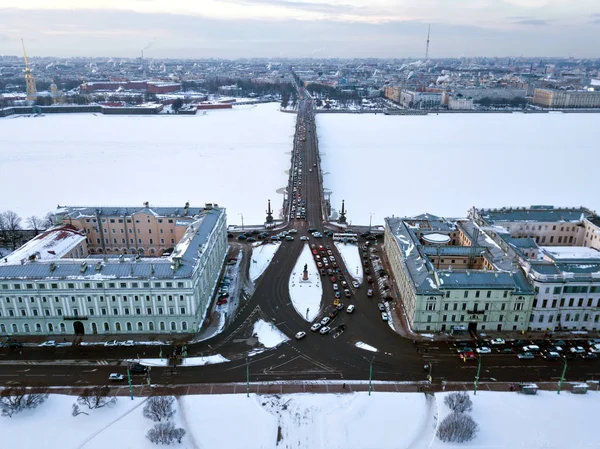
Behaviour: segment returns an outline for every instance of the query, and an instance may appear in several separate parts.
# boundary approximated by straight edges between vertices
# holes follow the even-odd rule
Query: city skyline
[[[35,0],[22,5],[13,0],[6,0],[0,14],[0,55],[21,55],[21,36],[31,56],[76,56],[139,57],[143,48],[147,58],[260,57],[306,57],[325,58],[380,57],[424,57],[428,24],[432,25],[429,57],[532,56],[589,58],[598,56],[589,44],[600,39],[600,6],[590,0],[579,0],[576,7],[565,0],[461,0],[459,9],[454,2],[443,0],[387,0],[303,1],[281,0],[206,0],[201,4],[189,1],[173,3],[156,0],[91,1],[84,4],[70,0],[59,0],[49,4],[41,0]]]

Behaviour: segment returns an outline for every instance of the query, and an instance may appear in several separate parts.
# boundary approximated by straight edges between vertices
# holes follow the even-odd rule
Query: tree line
[[[10,247],[14,250],[20,245],[19,242],[23,239],[24,235],[23,231],[30,230],[37,236],[41,231],[48,229],[53,226],[53,215],[50,211],[43,218],[38,216],[33,215],[26,218],[24,222],[18,214],[10,210],[0,212],[0,246]]]

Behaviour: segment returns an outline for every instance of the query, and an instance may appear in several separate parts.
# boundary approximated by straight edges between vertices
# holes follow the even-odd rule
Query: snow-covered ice
[[[254,325],[253,329],[253,333],[258,339],[260,344],[267,348],[273,348],[286,341],[289,341],[289,338],[278,329],[271,323],[267,322],[263,320],[258,320]]]
[[[280,246],[280,242],[274,242],[272,243],[260,244],[256,246],[253,246],[249,270],[249,275],[252,282],[255,282],[262,274],[266,270],[274,255]]]
[[[242,215],[245,224],[260,224],[264,222],[267,200],[271,199],[277,217],[283,199],[277,190],[287,185],[296,114],[281,113],[277,102],[257,105],[235,107],[230,110],[211,110],[206,115],[186,116],[163,115],[153,116],[118,116],[87,114],[50,114],[40,117],[12,116],[0,119],[0,163],[3,186],[20,186],[13,193],[2,198],[2,210],[13,210],[23,218],[33,215],[43,216],[60,205],[112,205],[141,206],[146,200],[152,205],[184,205],[187,200],[194,206],[202,206],[206,203],[216,203],[227,208],[228,224],[240,224]],[[238,189],[243,179],[244,191]]]
[[[321,277],[308,244],[306,244],[303,249],[294,267],[289,280],[289,291],[292,303],[297,313],[307,321],[311,322],[317,317],[321,308],[322,292],[322,288]],[[308,277],[308,281],[302,281],[305,263],[307,265]]]
[[[344,262],[349,274],[360,284],[363,280],[363,269],[360,257],[358,245],[353,243],[348,243],[336,242],[334,243]]]
[[[498,393],[480,390],[475,397],[470,391],[473,407],[471,415],[479,426],[479,432],[472,442],[459,445],[443,443],[435,437],[435,426],[450,412],[442,401],[447,392],[430,396],[414,393],[375,393],[319,394],[251,395],[248,399],[245,394],[180,396],[175,403],[175,425],[186,429],[187,433],[180,447],[209,449],[230,448],[261,449],[291,448],[332,449],[398,449],[460,449],[520,448],[537,449],[598,448],[596,426],[599,393],[590,392],[586,395],[574,395],[566,391],[559,395],[554,392],[539,391],[534,397],[515,393]],[[95,449],[118,446],[127,449],[148,449],[155,447],[144,436],[153,423],[142,415],[144,399],[120,397],[115,406],[98,409],[87,415],[71,416],[71,408],[76,396],[51,395],[47,402],[37,408],[0,420],[1,447],[22,449],[59,448]],[[550,427],[551,422],[560,423],[560,430]]]
[[[339,211],[343,198],[349,211],[348,220],[355,224],[368,224],[372,212],[372,223],[382,224],[386,216],[412,216],[427,212],[443,217],[464,216],[471,207],[529,206],[535,204],[549,204],[564,206],[584,206],[600,210],[600,198],[588,184],[597,177],[595,164],[579,164],[571,170],[565,171],[565,161],[593,161],[597,153],[597,131],[600,127],[600,113],[547,114],[430,114],[426,116],[386,116],[382,114],[317,114],[316,121],[324,175],[324,187],[332,190],[331,205]],[[460,187],[451,188],[458,172],[462,175]],[[358,178],[372,181],[356,182]],[[482,189],[482,178],[487,185]],[[470,172],[478,176],[465,176]]]
[[[373,352],[378,352],[378,349],[368,344],[361,341],[359,341],[355,343],[355,346],[361,349]]]

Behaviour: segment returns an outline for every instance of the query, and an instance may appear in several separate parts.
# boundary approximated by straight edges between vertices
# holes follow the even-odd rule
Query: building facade
[[[540,88],[536,88],[533,96],[532,103],[539,106],[551,108],[596,108],[600,107],[600,92],[588,91],[571,91],[550,89]]]
[[[487,231],[487,235],[521,267],[535,291],[535,296],[528,319],[528,329],[541,331],[568,330],[600,330],[600,226],[600,219],[588,208],[558,208],[551,206],[532,206],[528,208],[472,209],[469,216]]]
[[[449,220],[430,215],[409,218],[386,218],[384,247],[404,306],[409,324],[415,332],[444,332],[459,327],[475,331],[482,330],[523,330],[527,328],[527,318],[532,306],[534,292],[520,269],[512,266],[511,261],[488,240],[476,224],[468,220]]]
[[[0,261],[0,334],[5,335],[45,335],[155,333],[159,334],[196,332],[202,324],[212,297],[227,250],[226,215],[224,209],[211,205],[201,208],[150,207],[146,204],[143,208],[60,208],[55,217],[60,224],[41,234],[15,253]],[[135,241],[114,244],[111,235],[124,235],[136,235]],[[162,235],[171,244],[158,245]]]

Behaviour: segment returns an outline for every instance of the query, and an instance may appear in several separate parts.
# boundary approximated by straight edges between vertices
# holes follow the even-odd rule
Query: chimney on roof
[[[149,202],[145,201],[147,202],[144,202],[143,204],[145,208],[149,208]]]

